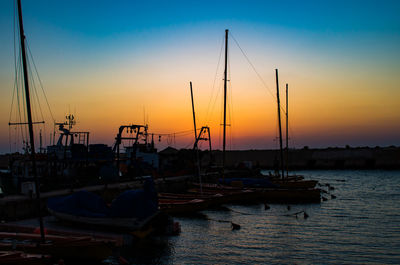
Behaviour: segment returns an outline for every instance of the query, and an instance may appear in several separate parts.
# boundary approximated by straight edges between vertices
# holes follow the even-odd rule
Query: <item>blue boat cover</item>
[[[278,186],[274,184],[269,181],[268,179],[264,178],[225,178],[224,181],[221,177],[219,180],[220,185],[221,184],[231,185],[232,181],[235,181],[242,182],[244,187],[254,187],[271,188],[276,187]]]
[[[47,202],[48,208],[54,211],[78,216],[91,217],[127,217],[143,219],[155,213],[158,209],[158,202],[157,193],[155,189],[153,180],[149,179],[145,181],[143,190],[132,190],[126,191],[113,200],[111,207],[108,207],[101,197],[93,193],[86,191],[80,191],[68,196],[49,198]]]
[[[111,205],[110,212],[110,217],[135,217],[141,219],[145,218],[155,213],[158,209],[158,202],[157,193],[155,189],[153,180],[148,179],[145,182],[142,190],[129,190],[124,192],[115,199],[113,201]]]
[[[92,217],[105,217],[109,215],[109,209],[106,204],[101,197],[95,194],[88,191],[80,191],[73,194],[67,196],[50,198],[47,201],[47,206],[52,210],[58,212],[79,216]]]

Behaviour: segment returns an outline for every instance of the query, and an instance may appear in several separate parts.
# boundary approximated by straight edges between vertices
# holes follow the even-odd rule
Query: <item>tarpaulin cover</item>
[[[80,191],[68,196],[49,198],[47,202],[47,206],[54,211],[78,216],[93,217],[127,217],[143,219],[155,213],[158,209],[158,202],[157,193],[154,187],[154,182],[151,180],[146,180],[142,190],[132,190],[126,191],[113,200],[111,207],[108,207],[101,197],[93,193],[86,191]]]
[[[80,191],[73,194],[67,196],[50,198],[47,201],[47,207],[57,212],[65,213],[78,216],[93,217],[105,217],[109,215],[109,209],[101,197],[93,193],[86,191]]]
[[[129,190],[124,192],[115,199],[113,201],[111,205],[110,212],[110,216],[115,217],[135,217],[140,219],[145,218],[153,214],[157,211],[158,207],[158,202],[157,193],[155,190],[153,181],[149,179],[145,181],[144,185],[143,190]]]

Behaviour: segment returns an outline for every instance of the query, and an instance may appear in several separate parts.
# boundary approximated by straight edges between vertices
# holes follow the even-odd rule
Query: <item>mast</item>
[[[198,139],[197,136],[196,120],[195,115],[194,101],[193,97],[192,82],[190,82],[191,99],[192,103],[193,120],[194,124],[195,143],[194,147],[196,150],[195,149],[196,155],[196,165],[197,163],[196,170],[199,178],[200,184],[200,191],[202,195],[202,182],[200,173],[200,169],[199,152],[197,146]],[[201,132],[199,135],[199,139],[200,137],[200,136]]]
[[[284,177],[284,173],[283,158],[283,154],[282,139],[282,135],[281,120],[280,105],[279,88],[278,73],[278,69],[275,69],[276,73],[276,78],[277,96],[277,101],[278,113],[279,131],[280,152],[280,163],[282,175],[282,180]]]
[[[193,120],[194,124],[194,128],[195,140],[197,139],[197,131],[196,124],[195,111],[194,104],[193,95],[192,86],[192,82],[190,82],[191,99],[192,103]]]
[[[286,175],[288,178],[289,167],[289,163],[288,165],[289,159],[289,155],[288,138],[288,85],[286,82]]]
[[[228,29],[226,29],[225,32],[225,61],[224,80],[224,112],[223,131],[223,157],[222,170],[222,174],[223,180],[225,175],[224,173],[225,169],[226,156],[225,152],[226,146],[226,107],[227,87],[227,65],[228,45]]]
[[[22,16],[21,0],[16,1],[18,5],[19,27],[22,60],[23,62],[24,86],[25,88],[26,102],[28,122],[29,133],[30,137],[30,143],[32,166],[32,173],[34,178],[36,193],[37,203],[39,218],[41,237],[42,242],[45,243],[45,237],[44,232],[43,221],[41,213],[41,205],[39,180],[37,174],[36,162],[35,157],[35,152],[34,137],[32,117],[31,113],[31,109],[29,89],[29,81],[28,76],[26,54],[25,39]]]

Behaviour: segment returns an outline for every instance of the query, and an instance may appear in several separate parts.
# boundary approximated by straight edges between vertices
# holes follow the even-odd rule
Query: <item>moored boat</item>
[[[280,180],[274,179],[276,180],[271,180],[271,183],[281,188],[292,189],[305,189],[314,188],[318,182],[319,181],[313,180],[285,180],[287,179]]]
[[[189,214],[199,211],[204,210],[208,208],[210,204],[208,200],[198,199],[159,199],[159,202],[160,210],[168,214],[176,215]]]
[[[96,239],[92,237],[84,236],[56,235],[46,234],[46,241],[42,243],[40,234],[34,233],[30,233],[0,232],[0,250],[5,251],[15,250],[37,255],[50,256],[54,259],[68,259],[72,260],[74,259],[95,260],[100,261],[112,255],[112,251],[115,246],[114,242],[107,240]],[[22,264],[24,254],[20,258],[21,263],[14,263],[17,264]],[[33,261],[38,261],[37,259],[33,259]],[[31,261],[30,257],[27,261]],[[1,261],[0,264],[4,264]]]
[[[68,196],[63,197],[49,198],[47,204],[49,212],[60,220],[76,224],[93,226],[99,228],[105,228],[109,229],[131,231],[140,230],[154,218],[159,214],[158,207],[157,194],[154,187],[154,182],[149,179],[145,181],[143,189],[125,191],[112,201],[109,207],[101,197],[93,193],[86,191],[81,191]]]
[[[22,251],[16,251],[12,250],[14,251],[0,251],[0,264],[7,265],[17,265],[21,264],[28,265],[33,265],[50,264],[50,256],[46,255],[34,254],[26,253]]]

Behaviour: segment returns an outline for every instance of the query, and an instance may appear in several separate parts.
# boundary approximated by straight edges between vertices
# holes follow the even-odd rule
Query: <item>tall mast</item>
[[[194,124],[195,142],[194,149],[195,147],[196,157],[196,165],[197,163],[196,170],[199,178],[200,184],[200,191],[202,195],[202,182],[200,173],[200,169],[199,152],[197,146],[198,139],[197,136],[196,120],[195,115],[194,101],[193,97],[192,82],[190,82],[191,99],[192,103],[193,120]],[[200,138],[201,133],[200,131],[199,138]]]
[[[286,82],[286,175],[288,178],[289,167],[289,163],[288,165],[289,159],[289,155],[288,138],[288,85]]]
[[[39,180],[37,174],[36,162],[35,157],[35,152],[34,137],[32,117],[31,113],[31,109],[29,89],[29,81],[28,76],[26,54],[25,39],[22,16],[21,0],[18,0],[18,5],[19,27],[21,48],[21,52],[23,65],[24,83],[25,91],[27,112],[29,133],[30,137],[31,160],[32,162],[32,173],[34,178],[36,193],[39,218],[41,237],[43,244],[45,241],[43,222],[41,211],[40,191]]]
[[[223,131],[223,154],[222,173],[224,179],[225,164],[226,160],[225,148],[226,150],[226,107],[227,87],[227,65],[228,45],[228,29],[226,29],[225,32],[225,61],[224,80],[224,112]]]
[[[280,151],[280,164],[282,175],[281,174],[283,180],[284,177],[284,173],[283,160],[283,152],[282,141],[282,137],[281,118],[280,105],[279,88],[278,73],[278,69],[275,69],[276,73],[276,78],[277,96],[277,101],[278,113],[279,129],[279,133]]]
[[[192,86],[192,82],[190,82],[191,99],[192,103],[193,120],[194,124],[194,128],[195,140],[197,139],[197,131],[196,124],[195,111],[194,104],[193,95]]]

